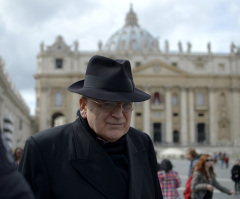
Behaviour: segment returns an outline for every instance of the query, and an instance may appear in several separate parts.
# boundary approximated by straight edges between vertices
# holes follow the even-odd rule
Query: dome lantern
[[[137,16],[136,15],[133,11],[132,7],[132,3],[130,6],[130,10],[126,17],[125,22],[125,26],[138,26],[137,20]]]
[[[138,23],[137,17],[134,11],[133,10],[132,5],[130,5],[130,10],[127,14],[125,20],[125,25],[108,39],[104,48],[105,51],[118,52],[132,52],[136,51],[141,52],[152,52],[158,50],[158,46],[156,46],[156,40],[158,39],[153,38],[150,33],[139,26]]]

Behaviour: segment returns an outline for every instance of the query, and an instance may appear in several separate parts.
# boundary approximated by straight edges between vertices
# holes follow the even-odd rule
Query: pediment
[[[180,76],[185,75],[188,73],[184,71],[167,63],[160,60],[155,60],[146,64],[134,69],[133,70],[134,75],[156,75],[173,76]]]
[[[52,46],[48,46],[46,52],[49,53],[53,54],[54,52],[54,54],[65,53],[71,52],[71,51],[70,47],[66,45],[66,44],[61,36],[58,36],[55,42]]]

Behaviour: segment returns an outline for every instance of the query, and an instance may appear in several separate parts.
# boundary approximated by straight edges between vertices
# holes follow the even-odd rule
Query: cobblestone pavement
[[[229,167],[227,168],[221,168],[220,164],[218,163],[217,162],[214,166],[215,174],[216,172],[218,182],[222,185],[232,190],[234,190],[234,183],[231,179],[230,177],[231,169],[235,162],[236,161],[232,159],[232,161],[230,158]],[[183,194],[183,193],[187,178],[187,174],[189,166],[189,161],[184,159],[170,159],[174,167],[173,169],[178,172],[180,177],[182,181],[181,186],[178,190],[180,195],[181,199],[184,199]],[[225,194],[216,189],[214,189],[213,199],[240,199],[240,195],[233,196]]]

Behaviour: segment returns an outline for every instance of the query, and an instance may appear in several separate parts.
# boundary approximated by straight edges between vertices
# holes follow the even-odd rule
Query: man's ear
[[[79,100],[79,104],[80,108],[79,108],[81,116],[85,119],[87,118],[87,109],[86,104],[87,106],[87,100],[84,98],[80,98]]]

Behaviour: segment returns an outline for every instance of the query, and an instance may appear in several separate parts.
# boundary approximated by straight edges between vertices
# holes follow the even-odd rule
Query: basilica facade
[[[148,93],[152,96],[150,100],[142,103],[136,103],[136,107],[132,115],[132,120],[131,125],[136,128],[149,134],[156,145],[159,144],[169,146],[173,145],[186,146],[192,145],[197,146],[201,145],[212,146],[240,146],[240,54],[237,48],[233,44],[229,44],[229,53],[223,54],[218,54],[211,51],[211,43],[206,44],[206,52],[197,53],[191,51],[191,43],[188,43],[186,51],[183,51],[181,42],[179,42],[177,52],[170,52],[168,41],[163,42],[165,47],[160,48],[159,41],[139,25],[136,14],[131,7],[125,18],[125,24],[111,36],[105,44],[100,41],[98,44],[98,51],[88,52],[80,49],[77,41],[72,47],[64,42],[64,38],[58,36],[53,44],[47,47],[42,43],[40,46],[40,51],[38,55],[38,68],[35,76],[37,101],[36,112],[36,122],[38,131],[75,120],[78,107],[79,95],[71,93],[67,90],[68,86],[77,81],[83,79],[88,61],[92,56],[97,54],[115,59],[126,59],[130,60],[136,87]]]
[[[23,148],[26,140],[29,136],[33,134],[34,130],[34,117],[30,116],[30,112],[29,108],[16,88],[8,74],[5,69],[5,64],[3,58],[0,57],[0,130],[4,135],[11,149],[13,150],[17,147]]]

